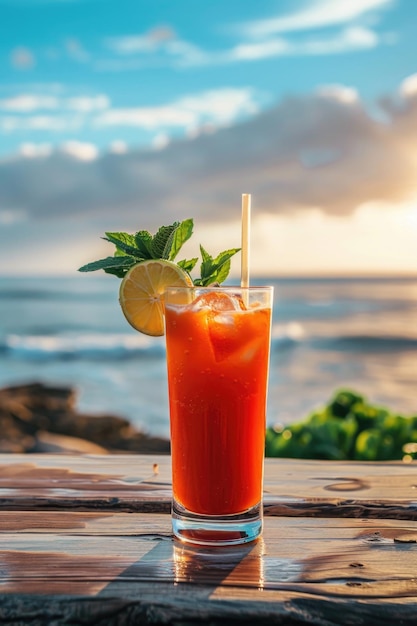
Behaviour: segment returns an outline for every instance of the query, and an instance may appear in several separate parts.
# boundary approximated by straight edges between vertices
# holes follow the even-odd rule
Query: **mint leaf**
[[[200,245],[200,249],[202,260],[200,270],[201,276],[201,280],[204,281],[210,277],[213,271],[213,259],[209,253],[204,249],[202,245]],[[203,281],[202,284],[206,284]]]
[[[103,269],[104,270],[128,268],[137,263],[137,259],[133,257],[124,255],[124,256],[111,257],[107,257],[103,259],[93,262],[87,264],[78,269],[81,272],[88,272],[95,271]]]
[[[220,284],[226,280],[229,274],[231,266],[231,262],[230,259],[229,259],[222,264],[217,271],[213,282],[217,282]]]
[[[189,273],[193,270],[198,261],[198,257],[188,260],[184,260],[177,262],[177,265]]]
[[[118,268],[110,268],[104,269],[104,272],[108,274],[114,275],[117,277],[123,279],[126,274],[130,268],[132,266],[126,266],[128,267]]]
[[[172,243],[172,238],[173,232],[179,227],[179,222],[175,222],[168,226],[163,226],[159,228],[152,241],[151,247],[153,258],[158,259],[168,259]]]
[[[150,259],[154,258],[152,252],[152,242],[153,238],[151,234],[146,230],[142,230],[137,232],[134,237],[136,245],[141,255],[145,259]]]
[[[222,252],[214,259],[213,263],[216,268],[220,268],[223,264],[230,260],[234,255],[240,251],[240,248],[233,248]]]
[[[201,273],[201,279],[194,279],[194,284],[200,286],[207,286],[215,282],[219,283],[224,282],[228,275],[229,274],[231,265],[230,260],[233,255],[239,252],[240,248],[234,248],[221,252],[214,260],[201,245],[200,246],[201,256],[202,256]]]
[[[102,238],[116,245],[117,250],[121,251],[127,255],[133,256],[139,258],[143,258],[141,254],[136,245],[134,236],[128,233],[120,232],[106,232],[106,237]]]
[[[139,231],[134,234],[123,232],[106,232],[104,239],[115,245],[116,249],[113,257],[108,257],[85,265],[78,270],[84,272],[103,270],[107,273],[123,278],[130,267],[145,260],[158,259],[163,259],[171,261],[175,259],[183,245],[192,235],[194,226],[193,219],[189,218],[169,225],[160,227],[154,236],[146,230]],[[230,260],[232,256],[238,252],[241,248],[234,248],[222,252],[214,258],[200,245],[200,251],[202,260],[200,270],[201,276],[193,281],[195,285],[202,286],[224,282],[229,274],[231,265]],[[180,260],[177,265],[190,274],[198,262],[198,258]]]
[[[177,227],[172,233],[167,243],[170,243],[169,255],[167,258],[170,260],[174,260],[183,245],[191,236],[193,232],[193,221],[191,218],[183,221]]]

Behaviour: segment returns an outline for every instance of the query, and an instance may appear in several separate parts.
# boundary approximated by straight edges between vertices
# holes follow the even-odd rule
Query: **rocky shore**
[[[7,387],[0,390],[0,453],[54,453],[85,454],[128,453],[169,453],[170,447],[169,441],[158,437],[153,437],[135,429],[128,420],[112,415],[89,415],[78,412],[76,408],[76,391],[69,387],[55,387],[36,382],[28,384]]]

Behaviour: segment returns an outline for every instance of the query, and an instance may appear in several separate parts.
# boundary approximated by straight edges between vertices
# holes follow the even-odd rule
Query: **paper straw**
[[[249,288],[250,257],[250,225],[251,203],[251,194],[242,194],[242,226],[241,249],[241,288]]]

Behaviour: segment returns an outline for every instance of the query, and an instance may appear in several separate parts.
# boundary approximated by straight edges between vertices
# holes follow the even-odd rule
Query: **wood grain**
[[[0,517],[0,619],[7,623],[168,624],[203,623],[218,624],[235,623],[284,624],[394,624],[415,624],[417,601],[417,524],[411,521],[274,517],[266,518],[263,539],[255,543],[233,548],[191,548],[172,540],[169,516],[164,514],[94,513],[51,511],[1,512]]]
[[[231,548],[192,548],[172,540],[170,516],[171,482],[170,458],[165,456],[124,456],[70,457],[42,455],[0,455],[0,624],[53,624],[90,625],[156,624],[224,626],[228,624],[343,626],[347,625],[415,625],[417,612],[417,477],[415,464],[389,463],[350,463],[267,459],[265,471],[265,527],[261,541]]]
[[[68,457],[49,455],[0,455],[0,508],[10,510],[41,510],[117,511],[168,513],[170,509],[171,491],[171,477],[170,458],[165,455],[127,455],[80,457]],[[405,464],[401,462],[365,463],[326,461],[303,461],[288,459],[267,459],[265,465],[265,480],[264,511],[267,516],[363,517],[417,520],[417,480],[416,463]]]

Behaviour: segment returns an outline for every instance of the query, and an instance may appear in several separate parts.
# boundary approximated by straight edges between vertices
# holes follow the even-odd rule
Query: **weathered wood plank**
[[[188,547],[172,540],[169,515],[148,514],[21,511],[0,513],[0,622],[32,624],[53,623],[118,624],[141,623],[146,624],[191,623],[224,624],[228,623],[317,624],[415,624],[417,609],[417,523],[410,521],[275,517],[266,518],[264,536],[259,542],[238,547],[217,549]]]
[[[93,511],[169,512],[171,495],[171,477],[170,458],[166,456],[123,455],[88,457],[68,457],[49,455],[0,455],[0,508],[12,510],[35,509],[67,509]],[[289,459],[267,459],[265,465],[265,515],[270,516],[306,516],[367,517],[417,520],[417,482],[416,463],[367,463],[320,461],[301,461]]]

